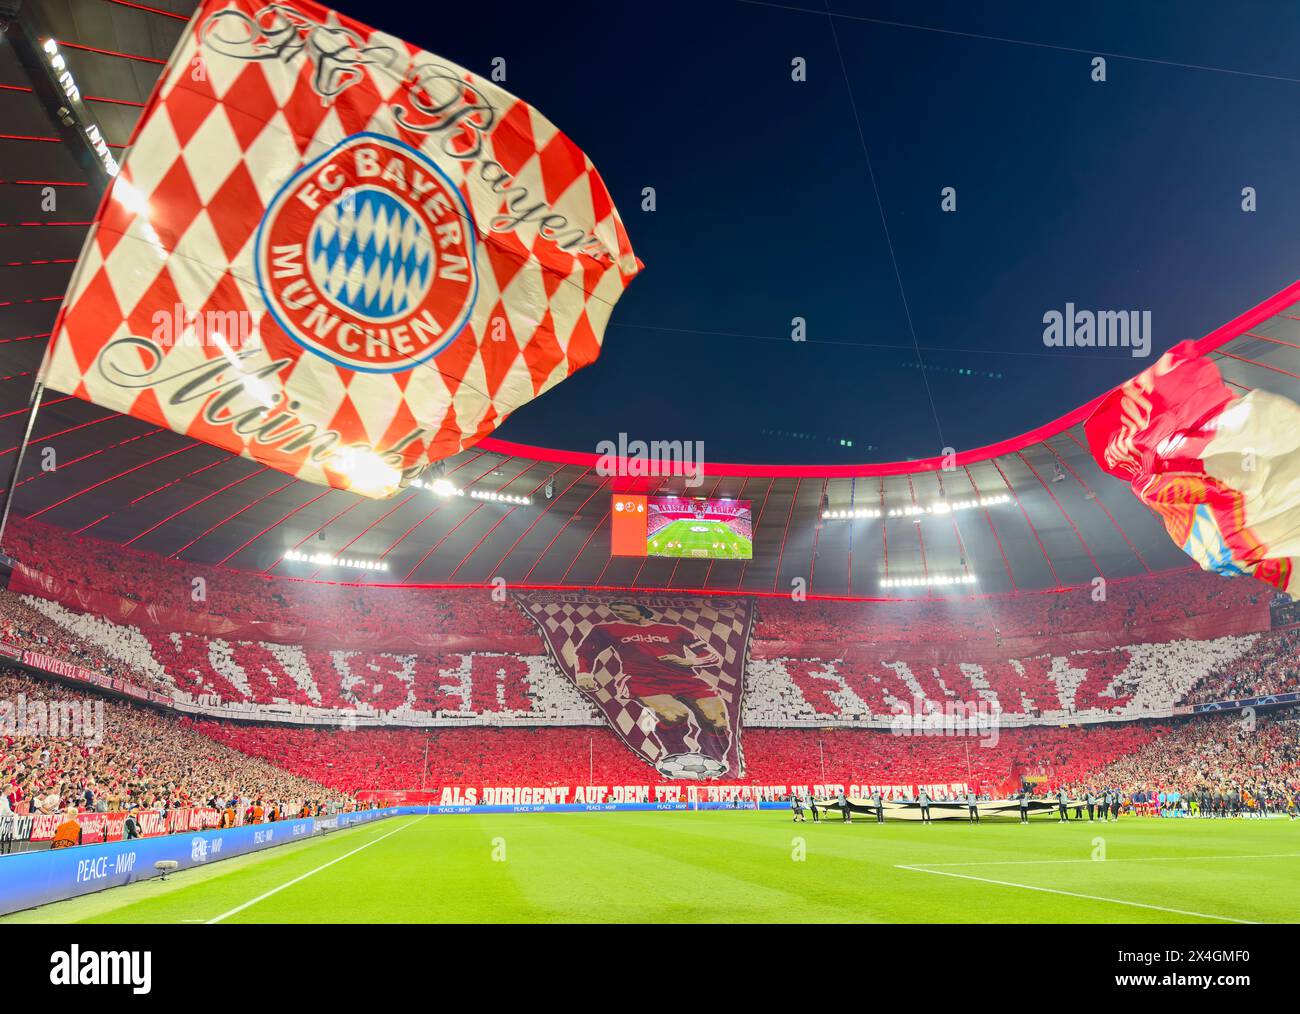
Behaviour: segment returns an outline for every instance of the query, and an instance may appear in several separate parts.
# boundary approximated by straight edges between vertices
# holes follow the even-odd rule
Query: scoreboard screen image
[[[611,555],[711,559],[752,559],[752,502],[748,500],[616,494],[612,498]]]

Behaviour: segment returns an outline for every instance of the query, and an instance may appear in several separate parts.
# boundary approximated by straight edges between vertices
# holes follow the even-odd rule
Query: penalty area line
[[[368,841],[356,848],[284,883],[226,912],[207,920],[205,924],[216,924],[328,868],[401,831],[426,818],[427,814],[418,817],[409,823]]]
[[[1086,900],[1097,901],[1199,918],[1242,924],[1256,924],[1254,921],[1225,916],[1197,912],[1126,900],[1091,895],[1044,887],[988,878],[913,865],[896,864],[895,868],[942,876],[1065,896]]]

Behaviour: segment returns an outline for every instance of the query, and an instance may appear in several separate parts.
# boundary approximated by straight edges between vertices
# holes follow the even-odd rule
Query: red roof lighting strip
[[[995,458],[992,463],[1002,479],[1006,488],[1015,500],[1051,572],[1055,585],[1060,586],[1060,579],[1035,527],[1012,485],[1007,478],[999,462]]]
[[[1012,453],[1056,435],[1088,418],[1110,391],[1106,391],[1057,419],[1008,439],[958,453],[953,460],[942,456],[925,459],[874,464],[840,465],[774,465],[723,463],[707,463],[702,466],[702,474],[746,477],[847,478],[874,475],[900,475],[941,470],[947,460],[962,466]],[[1209,353],[1300,301],[1300,281],[1296,281],[1254,307],[1210,332],[1195,343],[1195,351],[1202,355]],[[498,453],[531,457],[537,460],[594,467],[598,456],[588,452],[576,452],[531,446],[489,437],[479,443],[481,449]],[[674,475],[682,474],[681,463],[661,462],[661,467]]]
[[[549,511],[583,478],[588,474],[590,470],[583,470],[557,495],[553,496],[544,509],[537,514],[533,521],[516,539],[506,551],[491,570],[492,575],[497,575],[508,558],[519,544],[536,526]],[[559,470],[557,469],[550,474],[552,480]]]
[[[421,567],[428,558],[434,552],[463,525],[473,516],[486,507],[486,501],[481,501],[458,522],[438,539],[411,569],[403,579],[403,584]],[[497,487],[496,492],[502,491],[531,468],[534,463],[528,460],[522,469]],[[508,459],[500,463],[497,467],[503,469],[506,464],[513,459]]]
[[[38,517],[85,494],[142,469],[193,449],[204,444],[196,442],[158,456],[140,464],[124,470],[86,487],[27,516],[29,519]],[[122,441],[111,447],[118,447],[164,431],[158,430]],[[96,455],[111,448],[104,448],[82,458],[63,464],[63,468]],[[16,484],[15,488],[41,475],[37,472],[37,476],[33,476]]]
[[[1015,456],[1022,461],[1035,477],[1069,524],[1093,565],[1094,569],[1099,576],[1105,576],[1102,571],[1089,546],[1069,514],[1035,468],[1024,456],[1022,452],[1016,452]]]
[[[1103,511],[1129,547],[1147,574],[1151,572],[1150,568],[1140,551],[1128,536],[1126,532],[1104,504],[1098,495],[1082,477],[1078,475],[1065,458],[1054,448],[1050,442],[1044,442],[1043,446],[1047,448],[1057,459],[1062,466],[1071,474],[1084,490],[1088,497]],[[1076,444],[1079,448],[1088,453],[1087,449],[1078,439],[1072,431],[1067,431],[1065,436]]]
[[[155,531],[182,514],[247,480],[268,470],[265,466],[247,473],[239,477],[168,515],[142,531],[123,545],[131,545],[145,536]],[[181,552],[190,547],[223,522],[218,523],[169,555],[170,558],[177,558]]]
[[[984,515],[1004,563],[1008,579],[1014,592],[1019,591],[1014,575],[1003,545],[987,506],[981,504],[980,508]],[[983,496],[972,476],[968,466],[962,466],[977,502],[982,501]]]
[[[180,554],[217,529],[263,501],[281,492],[299,480],[295,477],[291,477],[288,481],[250,502],[219,521],[171,554],[171,558],[178,558]],[[265,468],[248,475],[230,484],[232,486],[270,469]],[[216,491],[213,496],[225,490]]]
[[[462,558],[452,572],[448,575],[448,579],[452,579],[470,558],[483,544],[487,537],[493,533],[501,524],[523,505],[511,505],[483,535],[479,540]],[[549,476],[536,484],[527,495],[530,500],[536,495],[537,491],[543,487],[548,480]],[[532,466],[531,462],[516,478],[522,477]],[[501,487],[502,491],[515,480],[511,480]]]
[[[796,506],[803,477],[796,479],[796,486],[791,500],[790,509],[784,528],[773,580],[773,591],[775,592],[780,579],[782,560],[788,537],[789,526]]]
[[[130,507],[134,506],[153,495],[234,458],[233,454],[225,454],[217,460],[193,470],[168,482],[162,484],[131,500],[123,507],[109,512],[86,525],[74,531],[75,535],[80,535],[101,522],[120,513]],[[123,544],[129,544],[133,539]]]

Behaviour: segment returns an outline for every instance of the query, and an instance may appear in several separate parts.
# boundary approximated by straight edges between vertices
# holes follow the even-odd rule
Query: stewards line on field
[[[1257,924],[1256,921],[1179,909],[1146,903],[1073,892],[1057,889],[987,878],[912,865],[896,864],[895,868],[936,875],[1071,897],[1086,900],[1098,901],[1198,918],[1242,924]]]
[[[1237,860],[1291,858],[1300,858],[1300,852],[1279,854],[1191,856],[1140,857],[1108,858],[1103,860],[1083,859],[1010,860],[912,864],[898,868],[926,870],[933,868],[948,867],[1060,864],[1138,862],[1169,861],[1189,862],[1211,860]]]
[[[226,912],[207,920],[205,924],[216,924],[314,875],[403,830],[423,820],[427,815],[418,817],[407,824],[381,835],[342,855],[280,885]]]

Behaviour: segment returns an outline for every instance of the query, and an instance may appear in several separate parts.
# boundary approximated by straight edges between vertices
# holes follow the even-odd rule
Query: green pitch
[[[588,813],[400,817],[202,868],[7,917],[0,922],[752,922],[1295,922],[1300,916],[1300,822],[1127,819],[1112,824],[998,823],[795,824],[781,811]]]
[[[689,519],[674,521],[647,539],[647,556],[691,558],[752,559],[752,543],[722,523]]]

